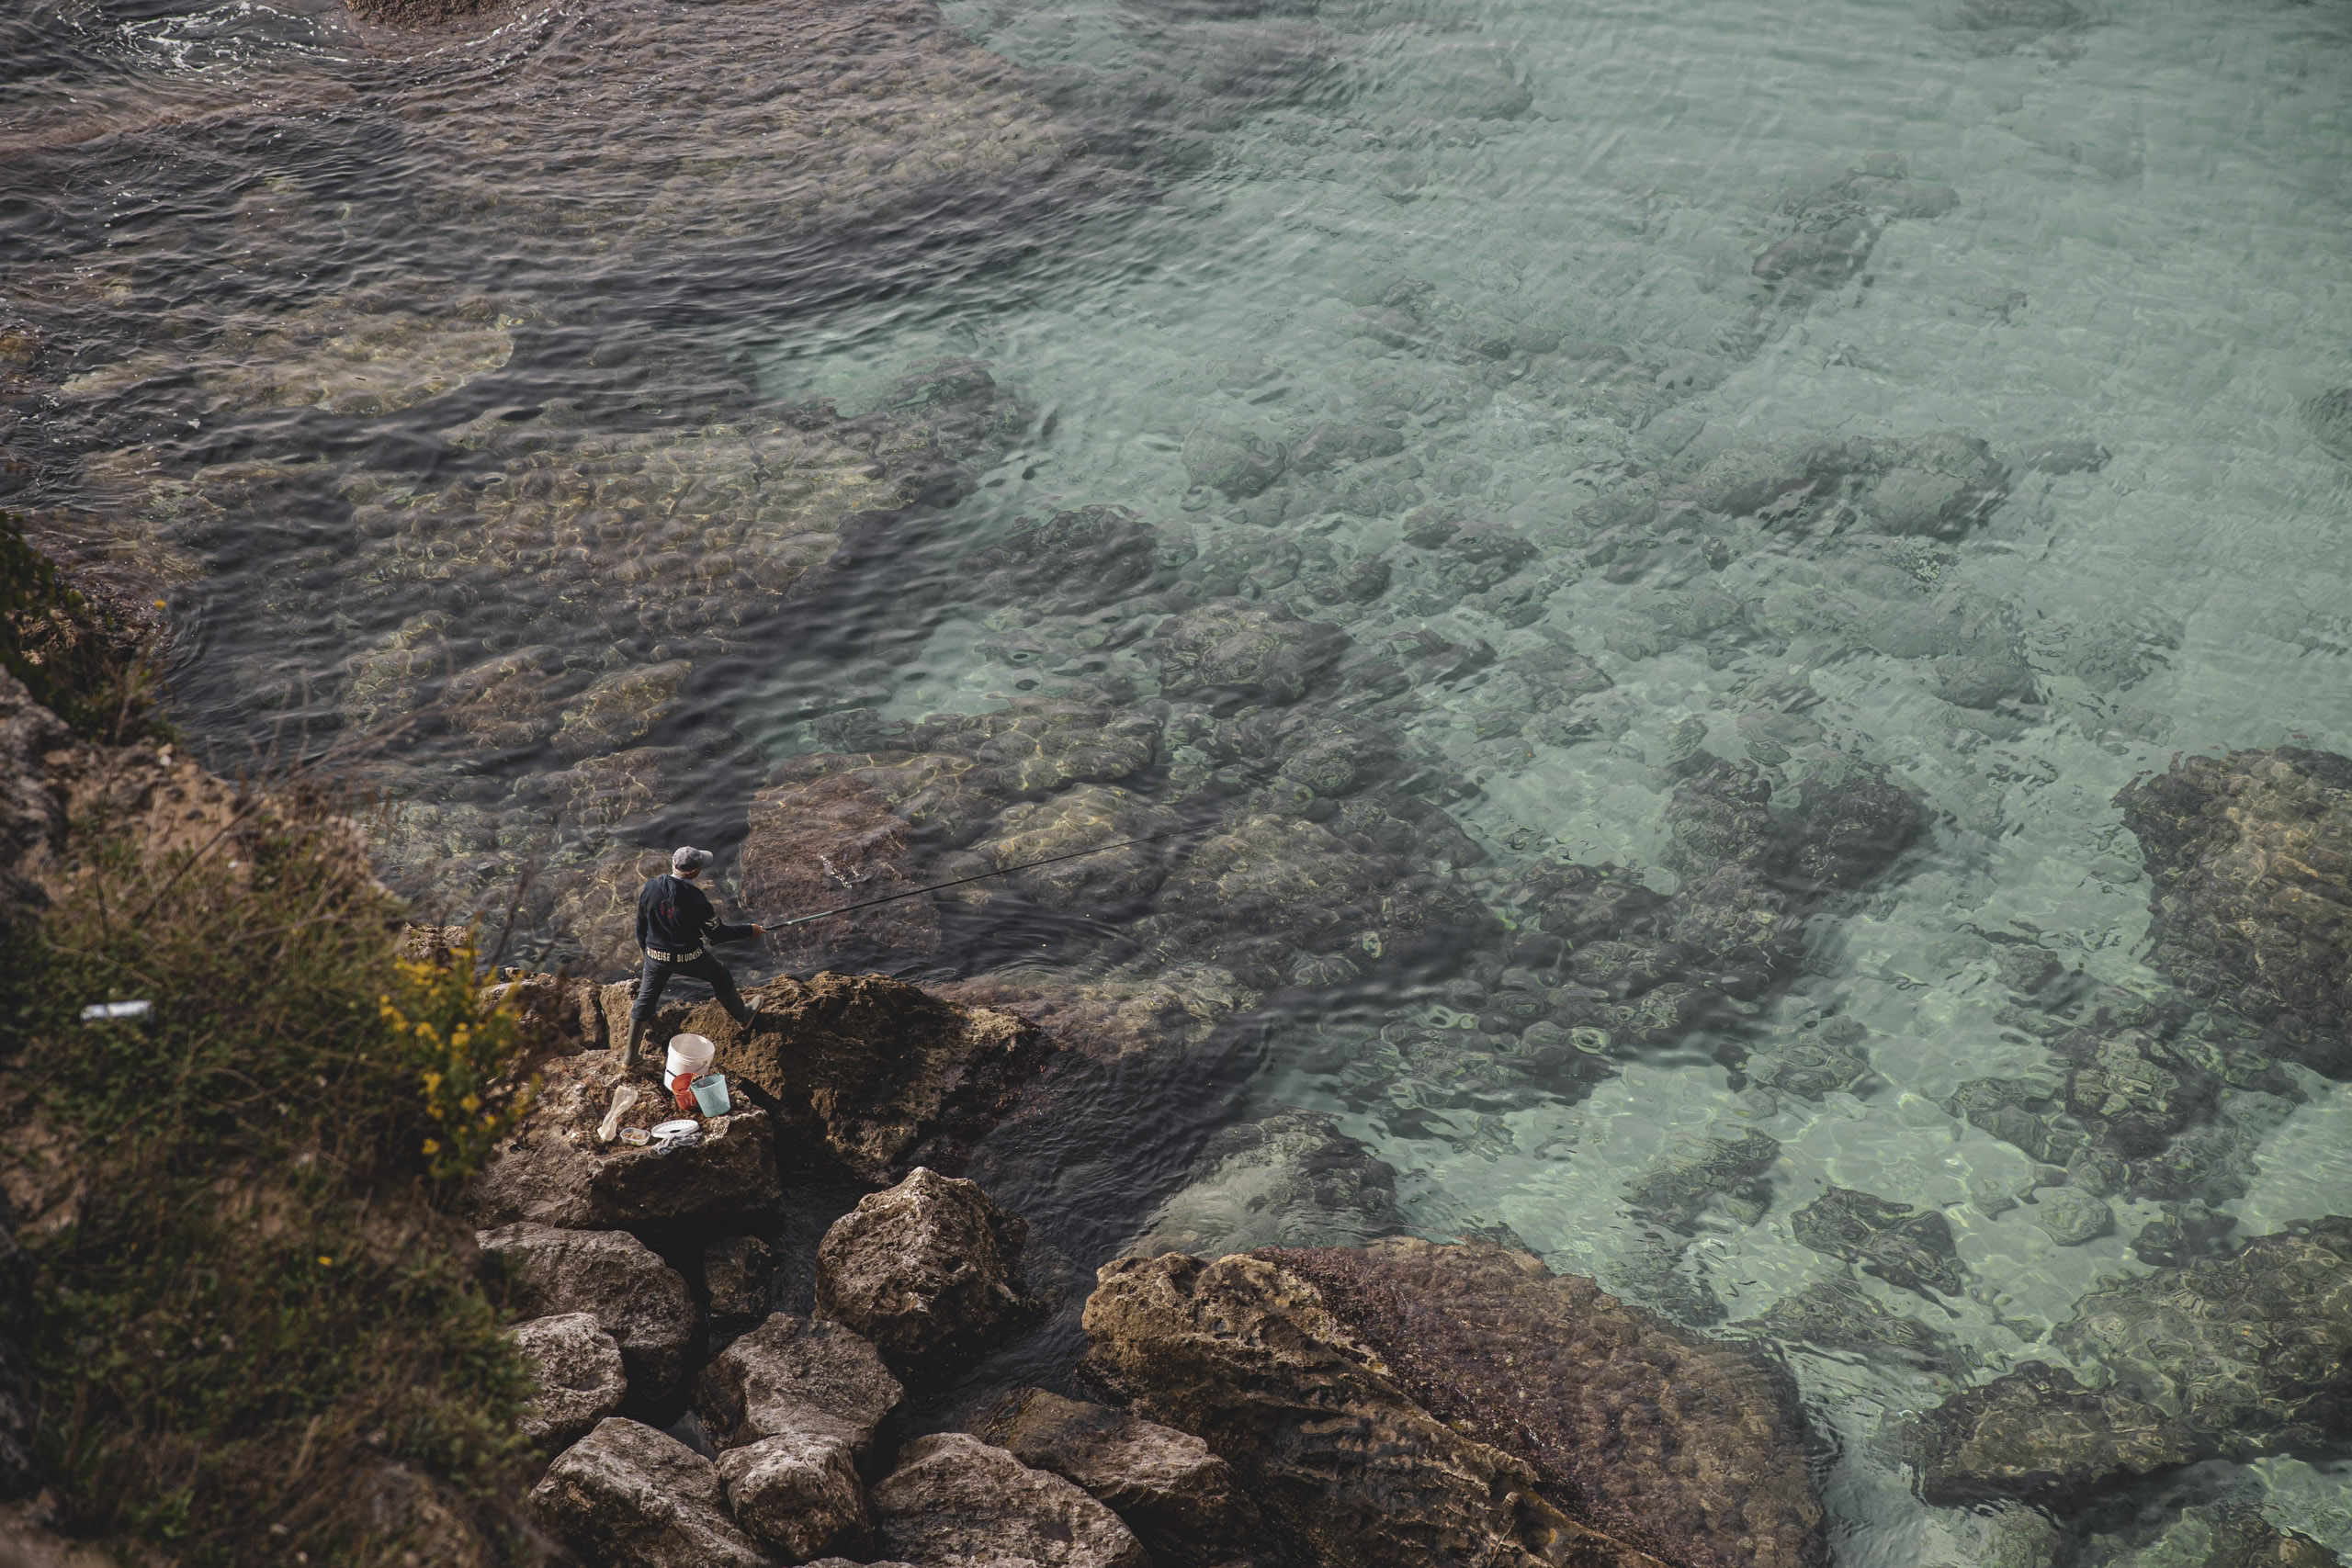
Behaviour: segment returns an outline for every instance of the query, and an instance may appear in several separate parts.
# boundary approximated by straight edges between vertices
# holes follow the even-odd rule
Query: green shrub
[[[521,1022],[512,1007],[485,1005],[481,998],[476,935],[469,930],[462,945],[445,961],[400,959],[401,992],[380,997],[380,1016],[397,1050],[403,1051],[419,1080],[424,1109],[435,1126],[420,1145],[435,1178],[460,1181],[479,1169],[496,1143],[513,1130],[527,1109],[537,1085],[519,1081],[512,1068],[522,1051]]]
[[[525,1092],[512,1085],[514,1021],[479,1006],[469,951],[451,967],[402,966],[396,950],[400,906],[373,881],[346,826],[322,800],[286,789],[206,843],[151,861],[132,822],[74,823],[77,877],[34,928],[38,982],[18,1058],[46,1117],[76,1142],[87,1188],[76,1224],[20,1237],[32,1268],[32,1302],[21,1338],[41,1389],[36,1449],[72,1529],[156,1543],[187,1564],[334,1562],[495,1561],[528,1554],[510,1515],[527,1472],[514,1421],[531,1384],[502,1335],[495,1291],[475,1274],[469,1231],[447,1212],[457,1183]],[[138,998],[153,1003],[143,1020],[82,1024],[82,1003]],[[471,1097],[486,1113],[456,1143],[435,1114]],[[418,1055],[417,1020],[432,1022],[441,1045],[429,1061]]]

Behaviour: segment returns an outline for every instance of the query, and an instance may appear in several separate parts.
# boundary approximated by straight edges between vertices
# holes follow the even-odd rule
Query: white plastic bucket
[[[684,1033],[673,1038],[669,1043],[664,1076],[665,1081],[674,1082],[681,1074],[699,1077],[708,1070],[715,1057],[716,1046],[708,1038],[697,1034]]]

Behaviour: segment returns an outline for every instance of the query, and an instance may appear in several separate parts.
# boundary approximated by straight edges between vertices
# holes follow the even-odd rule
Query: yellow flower
[[[441,1145],[437,1139],[427,1138],[423,1143],[423,1152],[428,1155],[435,1155],[440,1152]]]
[[[316,1258],[320,1267],[333,1267],[334,1260],[331,1256],[322,1255]]]
[[[480,1109],[481,1103],[479,1097],[473,1094],[469,1093],[461,1099],[460,1105],[462,1110],[469,1113],[472,1113]]]

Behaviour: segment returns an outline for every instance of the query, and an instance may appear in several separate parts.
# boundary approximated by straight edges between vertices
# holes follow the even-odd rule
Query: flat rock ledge
[[[765,1111],[740,1100],[730,1115],[705,1119],[702,1142],[691,1147],[663,1151],[596,1137],[616,1089],[626,1081],[638,1090],[637,1100],[617,1124],[644,1128],[676,1114],[669,1097],[648,1073],[625,1074],[608,1052],[585,1052],[545,1059],[538,1066],[542,1088],[519,1129],[478,1175],[465,1196],[468,1216],[482,1227],[526,1221],[569,1229],[640,1228],[713,1220],[766,1210],[781,1196],[773,1126]]]

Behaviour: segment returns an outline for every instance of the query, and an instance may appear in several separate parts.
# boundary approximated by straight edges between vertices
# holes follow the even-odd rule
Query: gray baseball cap
[[[673,873],[680,874],[697,871],[710,863],[716,858],[709,851],[690,847],[680,847],[673,851],[671,863]]]

